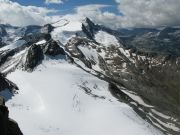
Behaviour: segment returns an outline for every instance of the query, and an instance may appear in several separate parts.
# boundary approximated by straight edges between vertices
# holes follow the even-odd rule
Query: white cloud
[[[8,0],[0,0],[0,23],[6,23],[18,26],[35,25],[35,24],[40,25],[46,24],[50,19],[48,19],[50,18],[46,15],[51,12],[55,12],[55,10],[51,10],[46,8],[41,7],[29,6],[23,6],[15,2],[12,2]]]
[[[180,0],[116,0],[116,1],[118,4],[118,8],[121,13],[123,13],[124,16],[121,18],[121,22],[123,26],[132,26],[141,27],[145,26],[148,27],[155,26],[153,27],[164,25],[172,26],[180,24],[180,18],[179,14],[180,10]]]
[[[108,26],[109,27],[114,28],[121,27],[122,24],[120,22],[121,16],[119,16],[113,13],[107,12],[108,11],[104,12],[102,10],[103,8],[107,8],[111,5],[90,4],[92,5],[89,5],[79,6],[75,8],[75,13],[71,14],[68,14],[63,17],[63,18],[67,18],[67,19],[75,21],[75,20],[78,21],[84,21],[82,20],[86,17],[89,17],[91,19],[96,23]]]
[[[180,0],[123,0],[116,0],[118,9],[124,15],[122,16],[108,11],[109,5],[92,4],[90,5],[79,6],[74,9],[74,13],[69,14],[62,16],[48,16],[48,13],[55,12],[57,11],[49,9],[48,8],[32,6],[23,6],[15,2],[12,2],[8,0],[0,0],[0,23],[8,23],[14,25],[21,26],[30,25],[34,24],[41,25],[57,20],[57,18],[66,18],[73,22],[77,22],[81,21],[86,17],[90,18],[96,23],[105,25],[112,28],[129,27],[153,27],[165,25],[172,26],[180,24],[180,18],[179,14],[180,10]],[[103,8],[107,8],[107,10],[102,10]],[[53,0],[56,1],[58,0]],[[60,0],[63,1],[65,0]]]
[[[116,0],[118,7],[119,11],[124,15],[117,15],[117,14],[106,11],[103,12],[101,9],[105,7],[109,7],[106,5],[91,5],[81,6],[76,8],[76,13],[80,16],[87,17],[85,16],[92,18],[96,23],[100,23],[112,28],[127,27],[156,27],[164,25],[171,26],[180,25],[180,18],[179,14],[180,10],[180,0]]]
[[[53,12],[55,12],[55,10],[51,10],[46,8],[33,6],[23,6],[15,2],[14,2],[7,0],[0,0],[0,23],[6,23],[17,26],[36,25],[41,25],[45,24],[49,22],[55,21],[63,17],[61,16],[48,16],[48,13]],[[64,15],[63,18],[66,18],[72,22],[80,22],[86,17],[90,17],[94,21],[97,23],[105,24],[110,27],[113,26],[113,29],[116,25],[114,23],[117,19],[116,15],[108,12],[102,12],[101,9],[109,6],[107,5],[86,5],[84,6],[80,6],[76,8],[75,9],[75,13],[71,14]]]
[[[48,4],[62,4],[63,2],[63,0],[46,0],[45,3]]]
[[[81,20],[86,17],[87,17],[91,18],[94,22],[102,24],[112,28],[129,27],[156,27],[164,25],[171,26],[175,26],[180,25],[180,15],[179,17],[180,9],[180,0],[116,0],[119,11],[124,15],[117,15],[117,14],[102,10],[102,8],[109,8],[107,7],[111,5],[90,5],[80,6],[75,9],[75,13],[67,16],[70,16],[68,17],[77,16],[74,18]]]

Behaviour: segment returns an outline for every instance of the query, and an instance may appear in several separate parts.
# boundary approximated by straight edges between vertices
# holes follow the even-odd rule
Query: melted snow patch
[[[95,40],[99,43],[103,44],[103,45],[107,46],[107,47],[112,45],[119,46],[119,43],[115,36],[114,36],[103,31],[99,31],[96,35],[95,33]]]

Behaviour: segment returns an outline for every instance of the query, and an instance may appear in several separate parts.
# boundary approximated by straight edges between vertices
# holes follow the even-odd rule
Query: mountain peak
[[[95,24],[90,18],[86,17],[82,23],[83,24],[86,26],[95,26]]]
[[[88,38],[93,39],[94,35],[94,30],[96,27],[96,26],[90,19],[86,17],[84,21],[83,23],[82,21],[82,29],[85,34],[86,34]]]

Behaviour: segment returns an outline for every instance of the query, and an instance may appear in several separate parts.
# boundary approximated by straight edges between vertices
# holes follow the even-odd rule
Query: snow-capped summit
[[[179,83],[177,78],[180,78],[179,70],[180,62],[179,55],[172,55],[173,52],[178,52],[175,47],[179,41],[174,35],[178,35],[178,30],[168,31],[168,35],[172,38],[162,37],[160,39],[158,34],[163,35],[163,30],[151,29],[113,30],[102,25],[96,24],[87,18],[82,22],[70,22],[64,27],[57,27],[51,23],[43,26],[11,27],[3,27],[7,34],[1,37],[0,43],[4,43],[0,48],[0,72],[6,75],[6,78],[16,84],[19,89],[19,93],[7,99],[7,104],[10,110],[10,116],[16,119],[24,134],[53,135],[59,134],[68,135],[94,134],[115,135],[121,133],[125,135],[133,134],[134,135],[144,134],[149,135],[177,134],[180,132],[179,103]],[[158,44],[167,46],[166,51],[162,50],[163,53],[158,53],[157,48],[153,46]],[[0,94],[6,97],[7,89],[2,87]],[[175,44],[171,39],[176,39]],[[166,53],[167,50],[172,53]]]

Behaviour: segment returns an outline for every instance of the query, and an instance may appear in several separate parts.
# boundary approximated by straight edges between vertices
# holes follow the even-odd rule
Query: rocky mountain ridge
[[[82,31],[78,31],[64,46],[60,41],[56,41],[52,38],[51,33],[55,27],[51,25],[39,26],[29,26],[22,28],[7,26],[0,27],[1,40],[0,41],[1,45],[0,52],[0,72],[7,74],[17,69],[21,69],[26,71],[31,72],[47,57],[54,59],[65,59],[81,68],[91,74],[110,83],[109,88],[112,94],[119,100],[128,104],[142,117],[166,134],[178,135],[180,131],[180,114],[179,116],[180,108],[180,86],[178,81],[180,78],[180,58],[178,52],[178,42],[179,44],[178,33],[179,29],[172,28],[166,28],[162,30],[147,29],[139,30],[139,32],[136,30],[122,30],[116,31],[94,23],[88,18],[82,24]]]
[[[117,33],[108,30],[103,27],[96,25],[87,18],[85,26],[83,23],[82,28],[83,31],[86,35],[88,39],[91,34],[91,41],[84,40],[75,38],[68,42],[66,46],[71,55],[81,60],[88,67],[102,74],[107,76],[114,80],[118,84],[120,84],[140,96],[147,104],[152,105],[151,110],[147,109],[149,116],[145,116],[153,123],[154,123],[155,118],[152,114],[153,107],[160,112],[167,115],[172,116],[176,119],[175,121],[164,119],[160,119],[166,123],[170,123],[174,124],[179,127],[179,120],[180,105],[179,96],[180,92],[179,89],[180,87],[178,81],[180,76],[179,71],[179,57],[175,50],[179,48],[174,45],[179,43],[178,39],[173,41],[178,35],[178,29],[172,28],[165,28],[160,31],[154,31],[160,35],[153,38],[162,41],[163,46],[166,38],[171,38],[169,43],[165,45],[162,49],[159,48],[159,51],[150,47],[151,50],[143,50],[143,47],[139,48],[140,41],[137,43],[133,41],[140,36],[141,40],[146,40],[147,31],[141,35],[135,34],[138,36],[133,39],[132,40],[132,36],[128,36],[122,33],[117,34]],[[96,40],[96,36],[100,30],[114,36],[117,40],[119,42],[119,46],[111,44],[109,46],[105,46]],[[160,122],[161,128],[169,131],[167,132],[172,132],[174,134],[178,134],[179,131],[175,129],[174,131]],[[92,53],[88,56],[84,57],[82,51],[86,55],[87,50]],[[177,33],[173,35],[167,37],[170,32]],[[154,47],[159,47],[159,41],[154,41],[157,42]],[[167,49],[171,48],[172,52],[168,54]],[[146,48],[147,46],[152,44],[145,44]],[[72,54],[81,54],[76,56]],[[152,38],[154,37],[149,36],[148,38]],[[76,47],[73,49],[73,45]],[[98,68],[94,67],[98,65]],[[86,52],[84,49],[87,48]],[[171,41],[173,43],[171,46]],[[95,54],[97,55],[95,59]],[[86,62],[83,60],[86,59]],[[161,51],[161,53],[158,52]]]

